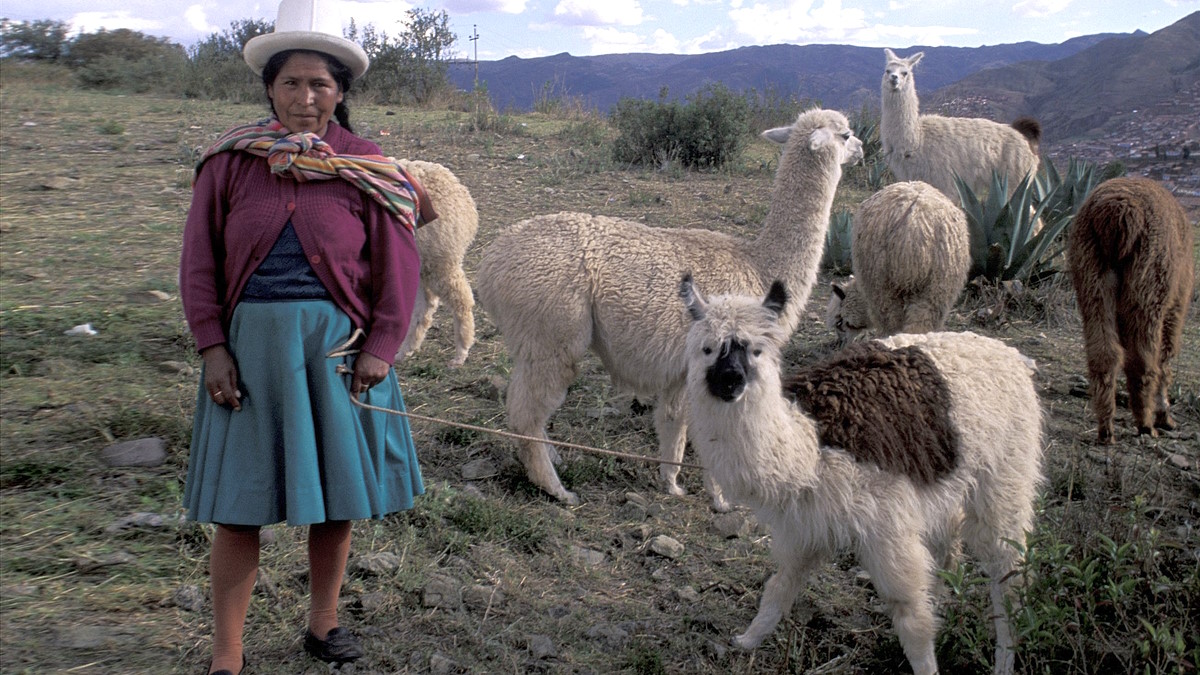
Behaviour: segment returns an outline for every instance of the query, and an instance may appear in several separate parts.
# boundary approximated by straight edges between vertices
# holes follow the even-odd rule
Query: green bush
[[[622,97],[610,117],[619,134],[613,145],[613,158],[615,162],[665,167],[677,162],[688,168],[719,168],[737,157],[743,149],[748,132],[749,105],[744,97],[735,94],[723,85],[714,84],[689,97],[686,104],[666,100],[665,90],[658,101]]]
[[[852,257],[851,252],[853,225],[853,215],[848,209],[841,209],[831,215],[830,222],[826,235],[826,244],[821,263],[822,269],[837,275],[848,275],[852,270]]]
[[[994,173],[986,198],[981,198],[956,175],[961,205],[968,219],[972,262],[970,278],[981,277],[990,282],[1018,280],[1026,284],[1035,284],[1058,273],[1067,230],[1079,206],[1097,183],[1094,167],[1088,163],[1071,160],[1067,172],[1061,175],[1049,159],[1044,159],[1039,175],[1027,176],[1018,183],[1008,198],[1008,178]]]

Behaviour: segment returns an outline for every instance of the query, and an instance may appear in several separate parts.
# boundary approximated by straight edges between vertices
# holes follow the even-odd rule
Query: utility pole
[[[479,73],[478,56],[478,43],[479,35],[477,31],[477,26],[473,24],[473,34],[468,39],[474,43],[474,55],[475,77],[474,85],[477,90],[478,88],[478,77]]]

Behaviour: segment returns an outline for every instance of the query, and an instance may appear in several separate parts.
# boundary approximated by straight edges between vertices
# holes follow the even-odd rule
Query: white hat
[[[288,50],[299,49],[321,52],[332,56],[349,68],[355,80],[368,70],[369,59],[366,53],[357,43],[342,37],[341,19],[337,0],[282,0],[279,5],[278,16],[273,33],[256,36],[247,42],[243,51],[244,59],[255,73],[261,75],[266,63],[277,53]]]

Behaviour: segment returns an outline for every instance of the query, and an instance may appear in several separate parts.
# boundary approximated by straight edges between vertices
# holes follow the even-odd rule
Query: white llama
[[[873,328],[884,336],[902,332],[915,333],[941,330],[966,281],[971,263],[968,226],[965,214],[959,206],[929,184],[918,181],[892,183],[868,198],[858,207],[853,221],[852,244],[853,277],[844,285],[834,284],[825,322],[837,331],[840,344],[846,344],[867,328]]]
[[[1039,162],[1037,153],[1040,140],[1040,125],[1028,117],[1011,126],[980,118],[947,117],[936,115],[921,115],[912,71],[923,56],[923,51],[903,59],[885,48],[886,64],[881,86],[882,103],[879,133],[886,162],[897,179],[902,181],[919,180],[931,184],[957,204],[960,196],[953,176],[958,176],[979,195],[987,193],[994,172],[1007,176],[1010,192],[1026,176],[1036,172]]]
[[[399,350],[397,360],[402,360],[420,348],[442,298],[446,299],[453,313],[455,354],[448,363],[452,367],[462,366],[474,341],[473,294],[462,265],[467,250],[474,239],[479,224],[476,205],[468,190],[449,169],[439,164],[423,161],[402,159],[397,162],[424,186],[438,214],[438,218],[418,229],[415,238],[420,257],[420,291],[417,295],[408,332]]]
[[[556,459],[544,429],[551,415],[560,406],[588,348],[597,354],[615,383],[646,401],[656,397],[655,424],[662,458],[679,463],[684,455],[687,425],[683,397],[686,368],[683,345],[689,322],[671,298],[683,270],[692,270],[709,288],[761,294],[773,279],[782,278],[794,288],[800,301],[788,310],[783,321],[787,331],[795,330],[816,276],[833,198],[845,163],[862,157],[861,142],[853,136],[845,116],[835,111],[816,109],[802,113],[792,126],[763,132],[766,137],[785,144],[775,179],[770,209],[757,239],[749,240],[708,230],[657,228],[605,216],[571,213],[541,216],[515,224],[486,248],[476,279],[480,302],[501,332],[513,365],[506,401],[508,427],[516,433],[541,438],[542,442],[521,441],[519,456],[531,481],[560,500],[577,504],[578,496],[564,488],[552,464]],[[677,480],[680,467],[663,464],[659,472],[664,489],[673,494],[684,494]],[[717,486],[705,479],[716,510],[729,509]]]
[[[917,675],[937,673],[934,643],[937,627],[932,591],[935,566],[954,552],[959,531],[989,575],[996,636],[995,673],[1013,672],[1012,638],[1004,604],[1011,577],[1021,558],[1012,541],[1022,542],[1032,523],[1034,494],[1041,480],[1042,424],[1030,360],[998,341],[969,333],[906,334],[857,344],[784,383],[781,374],[781,351],[790,333],[780,322],[790,303],[783,283],[774,284],[764,300],[743,296],[720,296],[706,303],[686,276],[679,291],[694,321],[687,339],[689,405],[693,443],[704,465],[733,501],[749,506],[772,533],[772,557],[780,569],[766,582],[758,614],[734,644],[745,649],[755,649],[789,611],[811,571],[839,550],[851,549],[868,572],[879,596],[889,604],[892,620],[905,654]],[[784,395],[813,411],[811,418]]]

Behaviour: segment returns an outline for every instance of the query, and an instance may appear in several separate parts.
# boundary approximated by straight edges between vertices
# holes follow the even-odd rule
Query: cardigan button
[[[287,209],[290,213],[294,211],[296,207],[294,202],[289,202],[287,205]]]
[[[310,262],[314,265],[320,264],[322,258],[318,255],[314,255],[310,257]]]

